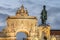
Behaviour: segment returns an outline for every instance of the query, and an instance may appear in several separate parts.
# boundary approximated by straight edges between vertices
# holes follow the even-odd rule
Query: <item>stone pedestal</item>
[[[48,40],[50,39],[50,26],[48,25],[41,25],[38,27],[39,31],[39,37],[41,40],[44,39],[44,35],[47,39]]]

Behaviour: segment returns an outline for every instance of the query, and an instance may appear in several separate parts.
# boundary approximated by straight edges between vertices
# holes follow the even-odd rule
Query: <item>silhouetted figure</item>
[[[28,40],[25,38],[23,38],[23,40]]]

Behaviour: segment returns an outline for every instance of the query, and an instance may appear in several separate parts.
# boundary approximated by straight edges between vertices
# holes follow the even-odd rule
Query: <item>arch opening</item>
[[[28,36],[28,34],[24,32],[18,32],[16,35],[16,40],[26,40]]]

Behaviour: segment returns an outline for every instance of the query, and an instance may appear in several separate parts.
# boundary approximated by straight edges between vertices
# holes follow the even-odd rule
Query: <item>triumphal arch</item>
[[[43,25],[37,26],[37,18],[33,16],[29,16],[28,12],[29,11],[25,9],[23,5],[22,4],[21,8],[18,9],[15,16],[8,16],[8,18],[6,20],[7,24],[6,28],[3,29],[1,33],[0,31],[0,40],[16,40],[16,34],[19,32],[23,32],[27,34],[27,38],[25,39],[30,40],[43,40],[45,38],[48,40],[50,40],[50,26],[48,25]]]

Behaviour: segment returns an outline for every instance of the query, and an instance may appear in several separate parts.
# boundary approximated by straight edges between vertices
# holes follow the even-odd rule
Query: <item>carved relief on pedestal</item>
[[[46,27],[42,25],[40,26],[39,27],[39,34],[40,32],[39,36],[41,40],[42,40],[44,36],[48,39],[50,39],[50,26],[46,26]]]

